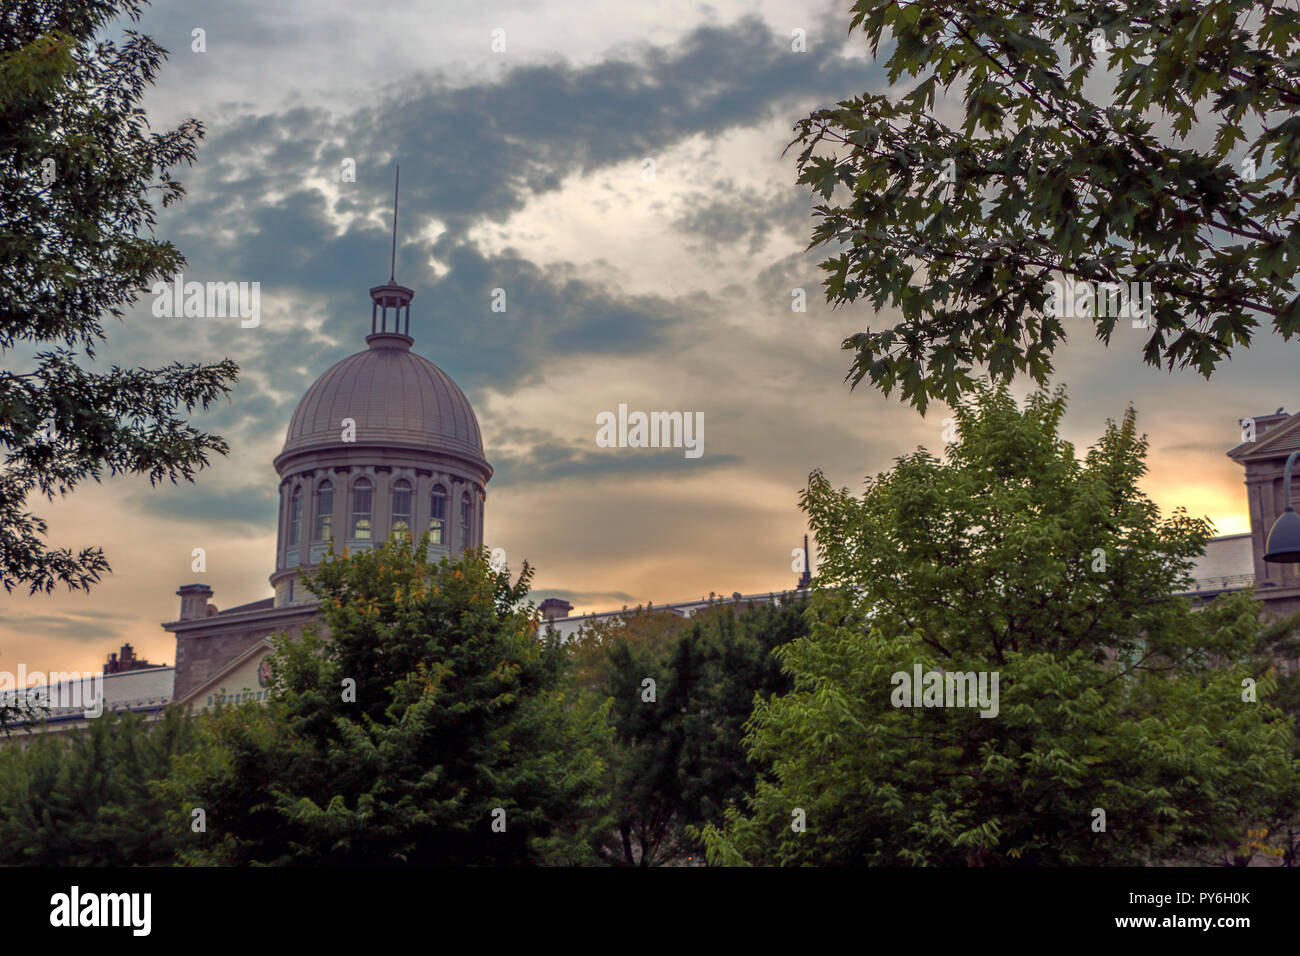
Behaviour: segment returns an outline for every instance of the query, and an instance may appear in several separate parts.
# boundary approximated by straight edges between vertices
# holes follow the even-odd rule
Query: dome
[[[485,457],[479,425],[469,400],[445,372],[411,349],[410,306],[415,291],[396,282],[396,205],[394,209],[393,267],[388,282],[370,289],[371,317],[367,348],[336,363],[312,384],[294,410],[282,450],[272,462],[278,474],[280,503],[275,571],[270,575],[277,609],[311,600],[308,589],[294,588],[302,569],[317,566],[339,545],[338,553],[358,553],[383,546],[399,534],[427,539],[430,557],[449,557],[482,547],[486,489],[493,472]]]
[[[366,337],[369,348],[342,360],[325,372],[307,391],[293,414],[280,458],[293,453],[337,447],[383,446],[434,451],[485,462],[479,425],[469,400],[448,375],[430,361],[409,350],[413,339],[397,333],[381,332]],[[355,444],[342,441],[343,419],[355,420]]]

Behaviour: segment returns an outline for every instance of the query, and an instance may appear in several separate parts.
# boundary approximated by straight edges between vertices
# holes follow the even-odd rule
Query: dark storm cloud
[[[356,319],[361,283],[380,282],[387,257],[392,162],[403,161],[402,233],[410,237],[435,218],[449,226],[436,252],[451,255],[475,224],[506,219],[536,195],[558,189],[565,179],[629,160],[660,155],[689,137],[753,125],[800,98],[831,98],[862,85],[863,61],[789,51],[788,42],[754,17],[727,26],[699,28],[672,48],[651,48],[639,57],[577,68],[561,63],[517,67],[497,81],[457,87],[440,77],[425,77],[382,92],[388,97],[352,114],[333,116],[320,109],[295,108],[275,115],[245,115],[216,125],[201,149],[199,165],[185,175],[191,194],[169,221],[194,265],[338,298],[337,314],[328,332]],[[336,236],[324,195],[304,183],[311,176],[335,178],[345,156],[357,160],[357,184],[347,184],[338,212],[368,208],[378,214]],[[559,330],[561,340],[553,351],[609,347],[602,335],[564,336],[564,325],[539,309],[527,321]],[[438,295],[473,294],[478,306],[487,277],[474,274],[463,280],[454,270],[438,287]],[[432,279],[416,249],[404,251],[400,271],[406,283],[429,290]],[[712,219],[738,219],[726,198],[688,218],[685,228],[708,229]],[[621,314],[614,308],[604,324],[638,324],[644,310],[634,305]],[[752,217],[737,227],[752,232],[765,227]],[[655,344],[652,333],[628,338],[646,347]],[[457,265],[473,268],[484,263],[467,254]],[[798,193],[792,189],[784,209],[797,209]],[[534,360],[544,336],[526,348]],[[494,266],[522,269],[508,259]]]
[[[628,606],[635,598],[624,591],[577,591],[561,589],[544,588],[529,593],[529,599],[537,603],[549,598],[557,598],[568,601],[577,607],[595,606],[608,606],[621,602]]]
[[[86,643],[98,643],[119,637],[123,627],[107,622],[111,619],[135,620],[124,615],[99,614],[86,612],[66,611],[57,615],[0,615],[0,625],[24,635],[43,637],[56,637]]]
[[[192,522],[228,530],[232,527],[255,538],[276,525],[278,502],[274,486],[264,481],[254,481],[244,488],[228,490],[214,488],[200,480],[197,484],[180,483],[153,488],[131,495],[126,504],[175,521]]]
[[[196,4],[191,0],[155,0],[143,9],[138,25],[123,19],[118,22],[118,27],[136,29],[149,35],[172,54],[173,60],[191,56],[192,30],[202,28],[206,34],[207,54],[193,55],[193,69],[223,69],[222,48],[257,49],[271,51],[302,42],[306,18],[274,15],[263,0],[223,0],[219,3]]]
[[[233,448],[282,435],[297,399],[320,373],[358,348],[369,327],[368,287],[387,279],[393,162],[403,164],[398,279],[417,290],[412,319],[417,349],[446,370],[478,405],[487,389],[508,393],[561,371],[566,361],[595,355],[664,354],[697,323],[712,321],[696,295],[679,300],[625,293],[615,285],[583,278],[568,264],[542,266],[508,248],[492,254],[471,244],[470,229],[504,219],[573,176],[666,152],[691,137],[751,126],[783,112],[798,116],[807,100],[830,102],[864,84],[864,61],[816,52],[793,54],[786,38],[751,16],[729,25],[700,27],[678,42],[578,68],[563,62],[523,64],[489,81],[455,84],[440,73],[408,78],[375,91],[371,104],[350,113],[296,106],[269,115],[231,106],[202,118],[210,128],[195,168],[179,171],[189,191],[184,201],[161,215],[159,232],[188,255],[187,279],[260,281],[264,306],[302,301],[303,314],[264,316],[262,328],[208,335],[203,360],[233,357],[243,370],[235,395],[200,421],[226,436]],[[251,7],[215,12],[200,24],[187,12],[164,4],[153,11],[174,57],[164,71],[206,69],[204,57],[189,53],[189,28],[199,24],[224,43],[272,44]],[[532,457],[500,462],[499,474],[560,476],[672,469],[671,456],[560,454],[544,446]],[[752,203],[719,184],[719,200],[689,209],[678,227],[693,236],[725,234],[757,243],[770,227]],[[267,515],[264,503],[209,495],[202,509],[211,517],[253,522]],[[342,184],[342,198],[332,201],[312,180],[336,180],[344,157],[356,160],[356,183]],[[139,499],[176,516],[194,515],[193,488],[172,499],[155,496]],[[767,210],[785,220],[795,216],[802,199],[794,188]],[[435,220],[445,227],[434,244],[415,237]],[[492,289],[505,289],[507,312],[491,312]],[[146,340],[154,332],[148,322],[123,342]],[[431,271],[430,256],[450,270],[440,276]],[[707,468],[728,461],[709,455]]]
[[[840,97],[863,83],[863,62],[834,56],[791,53],[788,41],[753,16],[727,26],[699,27],[672,48],[651,47],[636,58],[611,60],[579,69],[564,63],[519,66],[496,82],[454,87],[439,77],[421,79],[417,88],[352,116],[349,130],[335,129],[340,140],[358,149],[358,165],[385,169],[395,155],[412,165],[413,212],[453,223],[453,231],[484,217],[499,221],[521,208],[534,195],[554,190],[571,174],[585,174],[626,161],[658,156],[690,136],[754,125],[799,99]]]
[[[681,448],[608,448],[592,451],[565,444],[558,440],[537,442],[524,453],[498,453],[493,455],[493,488],[499,488],[532,482],[544,482],[577,476],[589,479],[604,477],[672,473],[693,474],[741,463],[736,455],[706,453],[698,459],[686,459]]]
[[[654,352],[667,343],[674,329],[686,329],[697,319],[696,309],[656,296],[623,295],[609,286],[578,278],[569,266],[542,267],[511,253],[487,257],[466,243],[452,247],[438,246],[437,255],[450,265],[450,272],[429,290],[424,322],[428,332],[415,331],[423,351],[470,392],[484,385],[508,393],[562,371],[564,362],[581,355],[621,355]],[[494,288],[504,291],[506,312],[491,311]]]
[[[813,227],[810,214],[813,203],[806,191],[794,188],[784,189],[774,196],[764,196],[754,189],[738,190],[729,179],[716,183],[709,194],[692,196],[687,201],[687,210],[672,223],[678,230],[694,239],[699,247],[715,253],[723,248],[745,243],[750,254],[759,252],[770,235],[775,232],[805,240],[810,236]]]

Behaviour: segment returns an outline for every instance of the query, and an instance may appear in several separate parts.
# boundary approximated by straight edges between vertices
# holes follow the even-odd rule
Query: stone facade
[[[1300,448],[1300,415],[1289,415],[1279,412],[1242,421],[1243,431],[1248,439],[1229,451],[1228,456],[1244,467],[1251,532],[1255,594],[1265,605],[1268,614],[1281,616],[1300,611],[1300,569],[1297,565],[1266,562],[1263,557],[1269,532],[1286,507],[1283,497],[1283,467],[1290,453]],[[1293,507],[1300,502],[1295,493],[1300,487],[1299,475],[1293,475]]]
[[[210,597],[212,592],[203,585],[189,585],[177,591],[182,597],[182,619],[163,624],[163,628],[177,635],[174,699],[185,697],[193,688],[217,674],[235,660],[267,638],[282,633],[300,637],[303,627],[317,619],[316,604],[311,601],[276,609],[271,598],[220,612],[211,604],[205,605],[203,616],[184,617],[187,589],[203,588]]]

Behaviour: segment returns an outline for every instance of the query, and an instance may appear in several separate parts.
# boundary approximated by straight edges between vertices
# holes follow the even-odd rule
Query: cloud
[[[673,223],[675,228],[696,240],[698,247],[715,254],[743,244],[750,254],[759,253],[772,233],[779,232],[806,240],[810,231],[809,216],[811,201],[806,190],[795,188],[783,189],[772,195],[765,195],[754,189],[737,189],[732,181],[728,179],[716,182],[707,192],[689,197],[685,209]]]
[[[66,611],[56,615],[0,615],[0,627],[31,637],[53,637],[88,644],[96,644],[118,639],[124,635],[126,624],[134,619],[132,615]],[[11,658],[12,654],[5,654],[6,658]]]
[[[236,535],[257,538],[275,527],[279,500],[274,485],[257,483],[242,488],[222,489],[187,483],[173,485],[162,485],[127,497],[126,504],[130,507],[176,521],[209,525],[222,536]]]
[[[403,162],[398,276],[416,290],[413,327],[418,345],[480,405],[487,389],[506,394],[554,375],[558,364],[589,356],[663,353],[702,320],[698,295],[630,294],[612,279],[594,280],[572,262],[541,264],[509,249],[485,250],[472,235],[481,224],[505,222],[542,194],[561,191],[574,178],[665,153],[688,141],[753,127],[807,100],[831,100],[864,83],[864,61],[836,53],[794,54],[785,36],[752,15],[725,25],[702,24],[670,43],[619,48],[584,66],[554,56],[468,81],[434,69],[370,91],[364,105],[298,102],[276,109],[232,106],[195,111],[210,127],[195,167],[181,171],[189,193],[183,202],[159,215],[159,232],[188,255],[187,279],[260,282],[265,318],[257,330],[206,320],[170,320],[164,328],[144,310],[113,336],[106,354],[141,356],[190,348],[196,361],[233,357],[243,370],[232,401],[203,417],[203,425],[245,447],[280,435],[298,399],[325,368],[357,350],[369,325],[368,287],[387,278],[392,163]],[[196,11],[163,3],[146,17],[174,52],[168,75],[191,81],[218,60],[253,55],[283,34],[284,25],[244,4]],[[735,198],[728,178],[690,199],[677,228],[715,248],[726,240],[758,242],[800,206],[797,189],[766,200],[752,189]],[[209,55],[189,53],[189,31],[196,23],[208,29]],[[356,159],[357,182],[335,182],[343,158]],[[507,312],[490,312],[492,289],[506,290]],[[330,7],[313,27],[351,13]]]
[[[540,589],[529,594],[529,599],[539,604],[549,598],[557,598],[568,601],[576,607],[593,606],[627,605],[634,601],[634,596],[622,591],[577,591],[561,589]]]
[[[681,449],[665,448],[614,448],[591,451],[554,439],[535,442],[526,452],[498,454],[493,457],[493,485],[495,489],[530,483],[552,482],[575,477],[593,480],[620,476],[667,474],[696,475],[702,472],[740,464],[742,459],[736,455],[706,453],[698,459],[686,459]]]

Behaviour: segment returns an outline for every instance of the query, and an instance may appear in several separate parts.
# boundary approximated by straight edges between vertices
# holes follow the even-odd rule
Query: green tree
[[[567,647],[575,663],[573,679],[576,687],[594,702],[608,701],[608,718],[613,731],[606,750],[604,785],[610,796],[611,826],[593,842],[593,849],[603,861],[620,866],[650,866],[676,857],[681,850],[677,818],[681,798],[676,765],[681,744],[670,700],[670,658],[689,623],[671,611],[637,608],[616,619],[586,628]]]
[[[187,425],[180,415],[208,407],[228,391],[238,372],[234,362],[91,371],[97,345],[106,339],[102,315],[117,316],[157,279],[171,276],[185,261],[172,244],[152,238],[155,199],[166,208],[184,194],[170,170],[193,159],[203,127],[192,119],[167,132],[151,133],[139,101],[157,74],[165,52],[144,35],[128,30],[121,45],[94,36],[119,15],[138,20],[140,0],[17,0],[0,8],[0,353],[29,365],[25,371],[0,369],[0,436],[5,466],[0,476],[0,579],[7,591],[21,585],[48,593],[60,582],[72,589],[86,589],[110,569],[101,548],[87,546],[78,553],[45,545],[46,522],[25,509],[32,494],[52,499],[104,474],[148,474],[151,482],[191,477],[207,463],[207,452],[227,453],[224,441]]]
[[[772,650],[806,633],[805,601],[790,593],[778,605],[722,603],[700,611],[689,621],[668,612],[637,609],[610,624],[587,629],[572,644],[579,684],[589,693],[610,701],[610,720],[616,732],[608,762],[607,785],[612,795],[613,827],[596,849],[604,859],[619,866],[649,866],[681,862],[703,854],[696,830],[708,822],[721,822],[724,809],[737,803],[753,786],[757,767],[748,761],[742,744],[743,726],[755,703],[789,687]]]
[[[794,689],[757,706],[747,740],[753,757],[773,764],[748,801],[748,813],[729,809],[725,824],[705,831],[711,861],[725,863],[951,865],[1143,864],[1229,850],[1276,813],[1294,816],[1297,804],[1294,721],[1269,702],[1276,676],[1261,674],[1256,702],[1246,702],[1242,681],[1251,675],[1261,631],[1258,603],[1246,592],[1223,597],[1198,611],[1180,594],[1209,535],[1209,525],[1179,512],[1164,518],[1139,489],[1147,446],[1131,409],[1079,460],[1057,433],[1065,396],[1036,392],[1020,410],[1004,388],[985,387],[957,408],[958,437],[942,463],[924,450],[900,459],[858,498],[813,474],[803,500],[821,552],[810,635],[777,649]],[[996,715],[984,717],[974,707],[903,706],[895,675],[910,676],[920,670],[999,674]]]
[[[982,366],[1000,382],[1021,371],[1042,385],[1052,372],[1052,355],[1068,331],[1060,315],[1048,314],[1049,284],[1054,275],[1093,284],[1150,282],[1152,307],[1143,355],[1150,365],[1195,368],[1205,375],[1252,339],[1261,319],[1288,340],[1300,327],[1300,301],[1294,281],[1300,260],[1300,57],[1300,12],[1270,0],[1115,0],[1081,3],[1070,0],[856,0],[850,27],[862,30],[876,54],[885,46],[890,92],[858,96],[812,113],[797,124],[799,180],[821,196],[811,247],[827,247],[825,288],[828,301],[897,308],[902,318],[850,335],[842,344],[855,355],[849,375],[924,408],[933,397],[954,403]],[[1094,309],[1078,322],[1109,344],[1118,316]]]
[[[537,641],[535,611],[524,603],[531,571],[527,566],[513,585],[507,572],[492,572],[482,552],[435,564],[427,558],[427,542],[395,541],[372,551],[326,560],[306,581],[321,599],[322,620],[330,635],[280,641],[273,659],[273,694],[269,704],[232,707],[215,716],[201,748],[180,762],[169,784],[178,830],[188,829],[190,807],[206,810],[207,832],[189,836],[183,859],[196,864],[364,865],[506,865],[595,863],[585,832],[603,825],[604,799],[600,792],[605,713],[564,690],[561,679],[566,658],[558,643]]]
[[[0,750],[0,865],[87,866],[169,865],[176,860],[177,844],[171,835],[160,785],[169,773],[172,757],[193,748],[199,733],[194,721],[178,711],[167,710],[154,722],[137,715],[108,713],[89,722],[87,728],[66,733],[40,733],[25,751],[12,742]]]
[[[1273,678],[1278,685],[1271,700],[1300,727],[1300,612],[1286,616],[1267,616],[1263,622],[1256,648],[1254,675],[1257,681]],[[1252,821],[1236,846],[1230,846],[1218,855],[1203,854],[1203,863],[1246,866],[1258,858],[1290,867],[1300,866],[1300,816],[1293,805],[1281,804],[1263,821]],[[1300,763],[1300,734],[1296,735],[1293,757]]]

